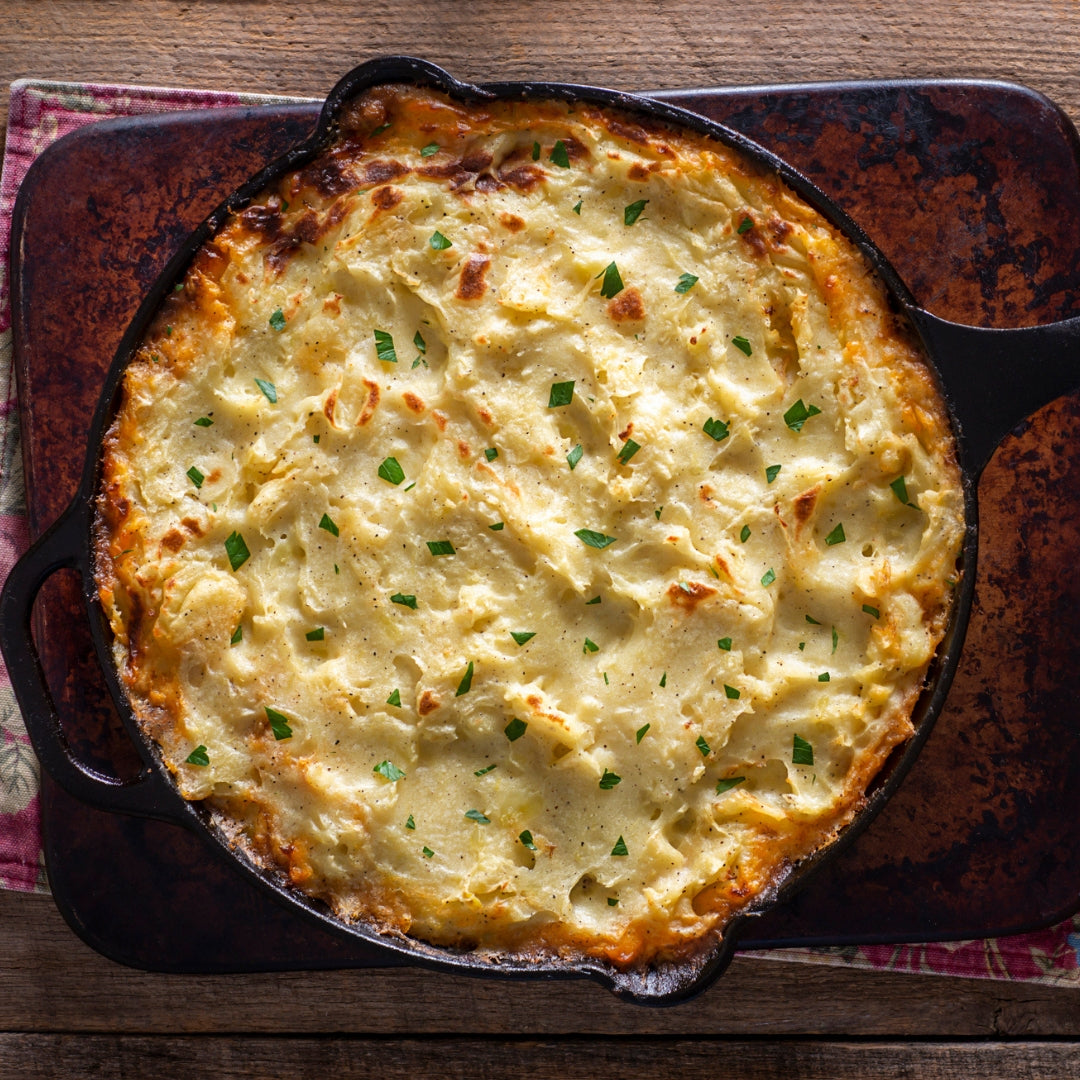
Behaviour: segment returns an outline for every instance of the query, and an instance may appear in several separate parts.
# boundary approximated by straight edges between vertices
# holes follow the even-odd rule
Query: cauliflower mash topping
[[[204,800],[221,826],[254,860],[351,919],[439,944],[509,955],[597,956],[626,967],[686,956],[715,941],[732,915],[759,900],[850,820],[888,753],[911,735],[910,713],[946,622],[963,528],[961,488],[947,416],[922,357],[855,248],[779,181],[715,141],[588,105],[544,102],[457,103],[431,90],[383,86],[352,104],[328,150],[232,216],[196,258],[133,358],[106,450],[99,502],[97,585],[115,636],[115,658],[135,712],[189,800]]]

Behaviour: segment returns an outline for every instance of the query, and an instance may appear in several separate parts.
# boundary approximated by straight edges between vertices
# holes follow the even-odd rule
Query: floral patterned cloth
[[[12,212],[18,188],[34,158],[60,137],[97,119],[298,99],[245,94],[22,80],[11,86],[9,122],[0,185],[0,581],[4,580],[28,542],[17,405],[13,380],[8,258]],[[745,954],[757,958],[933,974],[1030,981],[1060,985],[1080,985],[1080,919],[1079,915],[1046,930],[1001,938],[929,944],[767,950]],[[48,892],[41,851],[38,767],[5,670],[0,663],[0,886],[12,890]]]

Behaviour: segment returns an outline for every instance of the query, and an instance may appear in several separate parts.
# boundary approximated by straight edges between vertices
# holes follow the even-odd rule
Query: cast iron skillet
[[[143,302],[121,342],[105,382],[93,423],[80,488],[70,505],[15,566],[0,597],[0,644],[35,750],[50,775],[73,796],[104,809],[158,818],[193,829],[244,873],[297,912],[338,934],[363,940],[420,963],[462,973],[594,977],[628,999],[651,1003],[674,1002],[704,989],[730,962],[746,919],[783,900],[852,842],[895,790],[917,756],[941,708],[958,662],[972,603],[978,536],[976,493],[978,477],[1000,440],[1029,414],[1080,384],[1080,317],[1040,327],[1010,330],[982,329],[946,322],[919,308],[903,282],[864,232],[806,178],[749,139],[716,123],[666,103],[597,88],[544,83],[461,84],[437,66],[407,57],[388,57],[367,62],[344,77],[327,97],[316,131],[309,139],[264,169],[221,204],[177,252]],[[326,906],[295,891],[230,848],[203,808],[181,798],[159,754],[138,729],[111,657],[111,635],[94,587],[92,530],[103,439],[119,402],[123,374],[159,305],[182,277],[195,252],[235,210],[243,208],[274,179],[305,164],[333,139],[342,107],[361,91],[383,83],[409,83],[433,87],[465,101],[531,97],[593,103],[636,113],[714,137],[774,172],[858,246],[883,281],[897,309],[906,315],[925,345],[951,416],[963,476],[966,525],[962,553],[962,574],[949,624],[913,716],[917,734],[890,757],[854,821],[830,847],[799,864],[773,892],[729,924],[721,942],[693,960],[624,973],[599,960],[500,960],[381,934],[364,924],[344,925]],[[32,611],[38,590],[52,573],[65,566],[79,571],[94,645],[116,706],[144,764],[136,779],[125,784],[92,769],[71,755],[30,631]]]

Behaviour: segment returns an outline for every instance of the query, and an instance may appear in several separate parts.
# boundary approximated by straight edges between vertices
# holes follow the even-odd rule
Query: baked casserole
[[[105,446],[96,529],[98,590],[113,630],[115,661],[137,718],[188,799],[202,801],[234,846],[347,921],[482,955],[599,957],[625,969],[686,958],[715,943],[732,917],[770,895],[795,865],[832,841],[852,819],[889,754],[912,735],[911,714],[948,618],[964,526],[962,489],[947,412],[920,349],[854,245],[778,179],[720,142],[615,110],[551,100],[462,103],[430,88],[383,85],[347,106],[332,145],[231,216],[199,252],[135,353]]]

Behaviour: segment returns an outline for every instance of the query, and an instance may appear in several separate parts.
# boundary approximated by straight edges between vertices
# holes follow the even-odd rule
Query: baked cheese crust
[[[105,450],[99,501],[97,585],[115,637],[115,660],[136,715],[188,799],[204,801],[233,842],[259,864],[351,919],[439,944],[508,956],[593,956],[627,967],[686,957],[716,941],[733,914],[768,897],[789,871],[848,824],[888,754],[912,734],[910,714],[948,618],[963,530],[962,491],[947,414],[920,353],[856,248],[777,179],[715,141],[589,105],[529,101],[463,105],[430,90],[394,86],[369,90],[348,109],[332,147],[229,219],[199,253],[132,360]]]

